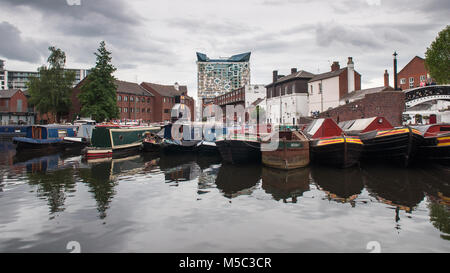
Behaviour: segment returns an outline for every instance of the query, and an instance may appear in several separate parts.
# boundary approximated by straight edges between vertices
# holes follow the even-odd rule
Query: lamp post
[[[394,90],[398,90],[397,81],[397,58],[396,56],[398,55],[395,51],[393,55],[394,57],[393,61],[394,69]]]

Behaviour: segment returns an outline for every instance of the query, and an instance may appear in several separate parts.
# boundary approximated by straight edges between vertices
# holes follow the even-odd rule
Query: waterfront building
[[[267,123],[278,124],[298,124],[301,117],[305,117],[309,115],[308,98],[308,81],[315,77],[312,73],[302,70],[297,71],[297,68],[291,68],[291,74],[286,76],[278,75],[278,71],[273,71],[273,78],[272,83],[266,85],[266,119]]]
[[[425,60],[418,56],[414,56],[403,68],[397,75],[397,84],[400,89],[404,90],[419,87],[426,84],[431,84],[433,81],[425,67]]]
[[[215,97],[212,101],[215,105],[221,106],[225,114],[226,105],[232,105],[234,106],[241,105],[245,108],[249,107],[256,101],[265,98],[266,94],[266,89],[264,85],[260,84],[256,84],[252,85],[248,84],[235,90],[231,91],[219,96]]]
[[[179,109],[184,107],[188,107],[190,114],[190,120],[194,122],[195,112],[195,102],[193,98],[188,95],[187,86],[176,83],[172,85],[164,85],[146,82],[144,82],[140,85],[149,92],[154,95],[154,105],[153,122],[168,122],[172,121],[172,109]]]
[[[124,81],[115,80],[117,100],[117,105],[119,109],[119,119],[122,121],[133,120],[147,123],[154,122],[153,115],[154,95],[136,83]],[[75,119],[80,115],[81,109],[81,105],[78,96],[85,81],[83,80],[74,87],[72,94],[72,108],[66,120],[71,121]],[[52,122],[51,120],[46,122]]]
[[[332,71],[316,75],[308,82],[309,100],[309,111],[312,116],[338,106],[341,99],[350,92],[361,89],[361,75],[354,70],[354,65],[352,57],[348,57],[347,67],[340,68],[339,62],[334,61],[331,66],[331,70]]]
[[[18,124],[34,124],[35,120],[35,114],[32,109],[29,109],[26,94],[22,90],[18,89],[7,89],[5,90],[0,90],[0,119],[1,125]]]
[[[0,58],[0,90],[3,90],[8,89],[8,85],[7,84],[8,80],[7,76],[8,77],[7,71],[4,70],[4,60],[1,60]]]
[[[236,55],[227,58],[209,59],[206,54],[197,52],[197,63],[198,97],[199,101],[203,101],[203,99],[211,99],[215,97],[240,88],[250,83],[250,52]]]
[[[30,77],[39,77],[39,72],[37,71],[13,70],[9,70],[5,69],[5,61],[0,59],[0,89],[17,89],[26,90],[28,81],[29,81]],[[70,71],[75,72],[75,80],[73,86],[75,86],[89,74],[91,70],[83,69],[74,69],[68,68],[64,71]]]

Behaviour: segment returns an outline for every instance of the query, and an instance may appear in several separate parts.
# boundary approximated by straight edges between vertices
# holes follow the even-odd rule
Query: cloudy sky
[[[169,0],[165,1],[137,0],[0,0],[0,58],[6,60],[6,68],[12,70],[35,70],[47,60],[48,46],[53,45],[65,51],[68,59],[67,66],[71,68],[91,68],[95,63],[94,53],[101,40],[105,40],[113,58],[113,63],[118,69],[115,75],[118,79],[136,82],[145,81],[166,84],[177,82],[188,85],[189,94],[196,97],[196,50],[205,53],[210,57],[223,57],[251,51],[251,83],[266,84],[270,82],[273,70],[279,70],[279,74],[288,74],[292,66],[314,73],[329,72],[331,62],[339,61],[342,67],[346,65],[347,57],[352,56],[355,63],[355,69],[362,74],[362,89],[382,85],[384,68],[389,70],[392,84],[392,53],[397,50],[400,69],[415,55],[423,57],[426,49],[436,36],[450,21],[450,1],[446,0],[338,0],[330,1],[314,0]]]

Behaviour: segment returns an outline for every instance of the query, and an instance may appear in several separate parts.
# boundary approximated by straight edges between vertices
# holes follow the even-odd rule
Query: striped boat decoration
[[[420,133],[421,132],[416,129],[411,129],[412,132],[419,135],[423,135]]]
[[[438,142],[437,146],[450,146],[450,137],[441,137],[437,138]]]
[[[344,138],[333,138],[335,139],[320,140],[318,144],[316,145],[318,146],[331,145],[329,144],[343,143],[345,141]]]
[[[362,146],[363,142],[358,138],[350,137],[346,137],[346,141],[350,143],[361,144]]]
[[[381,131],[377,132],[376,138],[377,137],[389,136],[391,135],[407,133],[409,132],[409,129],[407,128],[402,128],[404,129],[399,129],[389,130]]]
[[[217,137],[216,141],[227,140],[235,140],[246,141],[259,142],[258,138],[256,136],[242,135],[232,135],[230,136],[223,136]]]

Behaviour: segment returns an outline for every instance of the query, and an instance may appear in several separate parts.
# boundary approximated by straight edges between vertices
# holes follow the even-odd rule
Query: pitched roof
[[[340,99],[343,100],[349,100],[353,101],[359,99],[361,99],[365,97],[365,95],[369,94],[376,93],[384,91],[391,91],[395,90],[391,87],[389,86],[382,86],[380,87],[370,88],[366,89],[356,90],[349,93],[345,95]]]
[[[312,82],[325,79],[334,77],[338,76],[346,70],[347,70],[347,67],[345,67],[337,70],[324,73],[316,75],[308,82]]]
[[[399,74],[408,66],[409,66],[411,62],[412,62],[416,59],[420,59],[420,60],[424,61],[424,59],[416,55],[416,56],[411,59],[398,73]]]
[[[146,86],[152,89],[149,92],[154,91],[161,95],[162,96],[170,97],[179,96],[186,92],[187,95],[187,86],[183,85],[179,85],[179,90],[175,89],[174,85],[163,85],[145,82],[144,82],[141,84],[144,89]]]
[[[300,78],[303,79],[310,79],[314,77],[315,76],[314,74],[307,71],[302,70],[298,70],[300,71],[293,73],[286,76],[282,76],[278,78],[276,82],[274,83],[273,82],[267,85],[266,87],[272,86],[274,84],[278,84],[284,82],[294,79]]]
[[[117,85],[117,92],[138,95],[155,96],[152,94],[147,90],[138,84],[136,83],[129,82],[117,80],[115,80],[115,84]]]
[[[21,89],[7,89],[5,90],[0,90],[0,98],[11,98],[16,92],[20,90]]]

